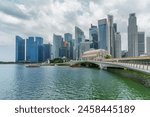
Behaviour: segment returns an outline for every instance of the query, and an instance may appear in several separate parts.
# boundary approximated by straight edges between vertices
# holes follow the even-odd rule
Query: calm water
[[[141,84],[138,79],[137,81],[129,77],[120,75],[110,72],[96,69],[82,68],[72,68],[64,66],[53,66],[34,68],[27,68],[23,65],[0,65],[0,99],[47,99],[45,100],[54,99],[150,99],[150,88],[148,85],[144,85],[142,80]],[[146,83],[145,84],[149,84],[150,81],[149,78],[145,79]]]

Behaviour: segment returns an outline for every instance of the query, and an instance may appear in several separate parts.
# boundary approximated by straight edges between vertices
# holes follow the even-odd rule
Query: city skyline
[[[22,37],[27,37],[32,35],[41,36],[48,42],[50,41],[52,43],[53,38],[53,33],[62,35],[67,32],[73,34],[74,39],[74,26],[79,26],[85,33],[86,38],[89,38],[88,33],[91,24],[97,25],[97,21],[103,18],[106,18],[108,13],[114,16],[114,22],[118,24],[118,29],[121,33],[122,41],[122,49],[127,49],[127,33],[128,15],[133,12],[136,13],[138,29],[141,31],[145,32],[145,37],[150,36],[150,31],[147,29],[150,29],[150,25],[148,25],[148,21],[150,20],[150,16],[148,12],[148,8],[150,1],[146,0],[135,0],[131,1],[127,0],[114,0],[110,3],[106,1],[88,0],[78,1],[80,0],[68,0],[70,1],[64,0],[45,0],[41,1],[37,0],[26,0],[25,2],[17,0],[6,0],[5,2],[1,2],[0,9],[0,19],[1,24],[0,31],[1,36],[0,43],[1,48],[0,53],[4,51],[10,55],[2,58],[1,56],[0,61],[9,58],[13,61],[15,57],[10,53],[15,53],[15,45],[14,43],[15,39],[15,35],[19,35]],[[8,46],[14,48],[6,50],[2,46]],[[7,52],[11,50],[14,52]],[[134,9],[133,5],[134,3]]]

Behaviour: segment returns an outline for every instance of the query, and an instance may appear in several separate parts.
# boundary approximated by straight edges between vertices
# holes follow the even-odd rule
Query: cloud
[[[8,15],[18,18],[24,19],[28,19],[31,18],[27,15],[29,14],[24,13],[23,10],[22,8],[22,10],[20,9],[19,8],[16,4],[12,4],[12,3],[6,1],[4,2],[5,1],[1,2],[0,7],[0,11]]]
[[[135,12],[137,17],[137,21],[139,29],[139,31],[145,31],[146,35],[150,36],[150,16],[149,12],[150,0],[110,0],[95,0],[4,0],[6,1],[0,0],[1,4],[0,5],[0,34],[2,35],[0,38],[0,43],[8,44],[7,43],[14,45],[15,35],[23,36],[23,38],[27,38],[29,36],[41,36],[45,38],[46,42],[52,42],[53,33],[62,35],[67,32],[74,34],[74,27],[79,26],[85,33],[87,38],[89,38],[88,35],[89,28],[91,23],[97,25],[99,19],[106,18],[108,13],[114,15],[114,20],[118,25],[118,30],[122,35],[122,41],[123,49],[127,49],[127,42],[127,30],[129,13]]]

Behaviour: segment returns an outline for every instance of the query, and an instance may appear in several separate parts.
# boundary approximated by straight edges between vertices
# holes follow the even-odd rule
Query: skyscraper
[[[115,46],[114,51],[115,49],[114,53],[114,57],[117,58],[121,58],[121,36],[119,32],[116,32],[115,35]]]
[[[53,38],[53,54],[54,58],[59,58],[59,50],[63,45],[63,39],[61,35],[55,35],[54,33]]]
[[[115,41],[113,37],[113,16],[111,15],[106,16],[108,17],[108,45],[109,49],[108,47],[108,53],[109,51],[113,58],[114,56],[114,42],[115,44],[114,40]]]
[[[98,21],[98,44],[99,48],[98,46],[99,49],[104,49],[108,51],[109,49],[110,51],[109,44],[107,34],[108,33],[107,26],[107,19],[102,19]]]
[[[98,30],[97,26],[95,26],[91,24],[91,26],[89,30],[89,39],[92,41],[91,48],[98,49]]]
[[[32,53],[32,49],[31,49],[34,43],[34,37],[29,37],[26,41],[26,61],[31,62],[31,58],[32,54],[30,53]]]
[[[43,52],[42,48],[43,50],[42,46],[43,42],[43,38],[41,37],[34,37],[36,38],[32,37],[29,37],[26,41],[26,61],[31,62],[39,62],[43,60],[43,57],[42,50]]]
[[[147,37],[146,42],[147,46],[146,44],[147,48],[147,55],[150,55],[150,37]]]
[[[143,32],[138,32],[138,56],[146,54],[145,53],[145,33]]]
[[[72,34],[68,33],[65,33],[64,35],[64,39],[67,44],[68,57],[66,58],[73,59],[73,45]]]
[[[75,27],[75,58],[78,59],[80,58],[80,43],[85,40],[85,37],[84,33],[81,29],[76,26]]]
[[[21,36],[16,36],[16,62],[20,62],[25,61],[25,40],[20,37]]]
[[[128,26],[128,56],[131,57],[138,56],[138,32],[137,34],[138,31],[137,22],[135,13],[133,13],[129,15]]]

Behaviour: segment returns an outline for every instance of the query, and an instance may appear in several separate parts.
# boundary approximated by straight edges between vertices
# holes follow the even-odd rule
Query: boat
[[[30,65],[26,65],[26,67],[32,67],[30,68],[35,67],[40,67],[40,65],[38,64],[28,64]]]

